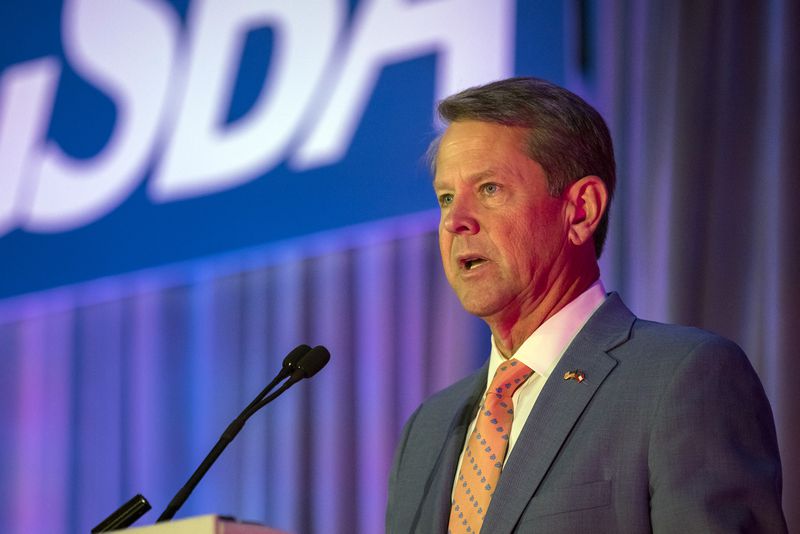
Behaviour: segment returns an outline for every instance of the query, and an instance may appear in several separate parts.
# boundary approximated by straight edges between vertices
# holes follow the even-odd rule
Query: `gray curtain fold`
[[[647,2],[604,0],[596,4],[598,12],[593,71],[572,70],[574,83],[605,113],[615,138],[619,169],[619,191],[612,213],[611,244],[603,262],[609,286],[618,288],[630,306],[643,317],[704,327],[735,340],[745,349],[762,380],[773,407],[784,467],[784,504],[791,531],[800,527],[800,464],[796,453],[800,448],[800,395],[794,381],[800,371],[800,361],[794,356],[800,343],[800,238],[796,235],[800,218],[794,205],[800,200],[800,181],[795,174],[800,165],[800,45],[799,38],[800,4],[792,1],[736,2]]]

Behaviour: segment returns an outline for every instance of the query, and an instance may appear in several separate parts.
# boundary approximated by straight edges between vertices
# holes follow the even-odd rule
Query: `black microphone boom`
[[[275,378],[239,415],[224,431],[215,445],[195,471],[187,482],[175,495],[156,522],[162,522],[172,519],[205,474],[228,445],[236,436],[250,417],[297,382],[305,378],[309,378],[318,372],[330,359],[330,355],[327,349],[321,345],[311,349],[306,345],[300,345],[290,352],[284,360],[282,369]],[[289,377],[280,388],[270,395],[264,397],[276,384]]]

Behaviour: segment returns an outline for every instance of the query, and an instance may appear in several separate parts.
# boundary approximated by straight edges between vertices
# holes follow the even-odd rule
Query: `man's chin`
[[[482,319],[485,319],[496,315],[502,308],[497,301],[489,295],[484,294],[482,295],[459,295],[459,299],[464,310],[471,314]]]

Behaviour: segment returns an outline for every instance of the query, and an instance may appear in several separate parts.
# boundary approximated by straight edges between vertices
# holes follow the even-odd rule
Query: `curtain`
[[[12,430],[2,441],[0,528],[3,532],[86,532],[126,500],[141,491],[155,507],[140,522],[149,525],[208,452],[231,420],[279,370],[284,355],[298,343],[325,344],[333,354],[330,364],[311,380],[299,384],[252,419],[194,492],[177,517],[207,513],[230,514],[296,533],[372,533],[382,531],[389,465],[402,424],[422,400],[475,368],[487,349],[485,330],[462,310],[440,271],[435,212],[307,238],[288,244],[98,281],[5,302],[0,309],[0,403],[3,428]]]
[[[572,61],[571,82],[599,107],[610,124],[617,151],[619,186],[611,215],[610,244],[602,263],[608,286],[619,290],[630,307],[642,317],[703,327],[735,340],[748,354],[763,383],[774,410],[784,471],[784,508],[791,531],[800,529],[800,461],[800,389],[794,384],[800,373],[800,360],[795,356],[800,342],[800,239],[797,234],[800,223],[796,202],[800,201],[800,181],[795,173],[800,166],[800,43],[799,39],[800,4],[790,0],[755,2],[641,2],[630,0],[602,0],[591,5],[580,3],[579,8],[596,8],[596,27],[583,37],[590,40],[591,57],[582,62]]]

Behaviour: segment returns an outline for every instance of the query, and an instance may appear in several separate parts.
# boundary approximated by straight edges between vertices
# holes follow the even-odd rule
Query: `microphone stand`
[[[241,430],[246,422],[252,415],[275,399],[297,382],[305,378],[309,378],[315,374],[328,362],[330,355],[326,348],[322,346],[317,346],[299,357],[296,362],[296,367],[287,381],[275,392],[262,399],[260,395],[228,426],[212,449],[204,459],[186,483],[176,494],[156,522],[164,522],[172,519],[202,478],[228,445]],[[272,389],[268,386],[265,391]]]
[[[328,350],[321,346],[312,349],[307,345],[302,344],[295,348],[284,358],[281,371],[250,403],[225,430],[214,447],[195,471],[188,481],[174,497],[156,522],[162,522],[171,519],[188,498],[195,487],[228,445],[242,429],[246,421],[255,413],[280,395],[299,380],[310,377],[325,365],[330,357]],[[127,528],[151,509],[151,505],[142,494],[137,494],[91,530],[92,534]],[[275,386],[286,378],[290,378],[275,393],[266,396]]]

